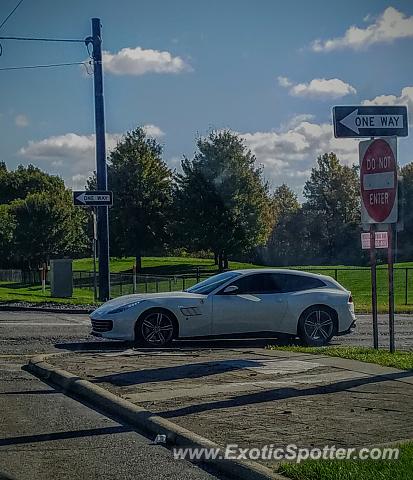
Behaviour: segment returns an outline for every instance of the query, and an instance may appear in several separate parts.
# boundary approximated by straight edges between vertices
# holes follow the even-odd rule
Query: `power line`
[[[28,41],[32,41],[53,42],[62,42],[81,43],[85,43],[85,39],[72,39],[50,38],[46,38],[24,37],[4,36],[0,36],[0,40],[11,40]]]
[[[24,0],[20,0],[14,8],[9,14],[3,21],[0,25],[0,30],[8,20],[14,13],[23,1]]]
[[[15,70],[29,69],[44,68],[62,67],[64,66],[83,65],[87,66],[89,62],[81,61],[81,62],[59,63],[54,64],[32,65],[21,66],[9,67],[0,68],[0,71]]]

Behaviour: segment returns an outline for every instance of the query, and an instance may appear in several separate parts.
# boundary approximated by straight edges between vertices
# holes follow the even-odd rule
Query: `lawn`
[[[59,298],[51,297],[49,287],[47,287],[45,292],[42,291],[42,287],[40,285],[32,286],[23,286],[19,284],[15,284],[15,286],[10,286],[10,284],[4,282],[0,282],[0,302],[17,302],[42,303],[50,303],[48,302],[67,304],[90,305],[94,303],[93,298],[93,290],[82,288],[75,288],[73,294],[73,298]]]
[[[142,274],[163,275],[175,275],[173,274],[196,272],[197,268],[203,271],[207,271],[213,273],[217,272],[217,267],[214,263],[214,259],[206,259],[191,257],[142,257]],[[134,256],[120,259],[112,257],[110,261],[111,265],[111,272],[116,273],[122,272],[131,273],[135,260]],[[77,259],[73,261],[73,270],[78,271],[89,271],[93,270],[93,263],[92,259],[86,258],[84,259]],[[229,262],[229,269],[259,268],[260,266],[249,263],[233,262]]]
[[[315,347],[293,346],[270,346],[267,348],[274,350],[282,350],[302,353],[319,354],[336,357],[351,359],[369,363],[373,363],[384,366],[396,368],[404,370],[413,370],[413,352],[407,351],[397,351],[391,354],[389,351],[380,349],[376,350],[372,348],[337,346]]]
[[[196,280],[197,269],[203,277],[211,275],[217,272],[213,259],[205,259],[189,257],[142,257],[142,275],[169,275],[173,280],[149,280],[144,284],[143,276],[137,290],[141,293],[159,291],[178,290],[191,286]],[[320,273],[334,277],[345,287],[352,292],[357,312],[371,312],[371,293],[370,272],[369,268],[351,267],[337,265],[325,267],[315,266],[296,266],[291,268],[300,269],[316,273]],[[394,272],[395,288],[395,303],[397,312],[413,312],[413,262],[397,264]],[[48,294],[44,295],[38,287],[29,287],[25,285],[0,285],[0,301],[13,300],[25,300],[37,302],[42,302],[46,298],[52,300]],[[388,308],[388,289],[387,270],[386,265],[378,267],[377,273],[378,295],[378,304],[379,312],[386,312]],[[131,276],[125,275],[119,280],[114,282],[111,292],[112,297],[133,292]],[[111,272],[130,274],[134,263],[134,258],[130,257],[125,259],[111,258]],[[88,276],[85,272],[89,272],[93,269],[92,258],[74,259],[73,268],[77,276],[81,275]],[[93,297],[90,278],[87,288],[79,289],[72,302],[90,302]],[[265,267],[248,263],[230,262],[229,269],[260,268]],[[184,281],[176,276],[183,273],[191,276]],[[406,279],[408,288],[406,299]]]
[[[277,471],[277,472],[285,475],[294,480],[411,480],[413,469],[413,443],[409,442],[400,446],[400,457],[396,460],[312,460],[308,460],[298,464],[288,463],[282,464]]]

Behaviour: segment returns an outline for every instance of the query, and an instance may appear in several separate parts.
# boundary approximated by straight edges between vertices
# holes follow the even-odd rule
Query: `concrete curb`
[[[23,311],[32,312],[40,312],[53,313],[76,314],[90,314],[93,310],[92,308],[88,309],[78,309],[67,307],[69,308],[47,307],[33,307],[25,306],[9,305],[5,304],[5,305],[0,304],[0,311],[6,311],[25,312]]]
[[[74,394],[105,411],[121,419],[127,423],[154,436],[159,434],[166,435],[168,446],[177,446],[199,448],[219,448],[217,444],[172,422],[154,414],[147,410],[123,399],[92,383],[64,370],[56,368],[44,360],[50,355],[41,355],[31,358],[27,366],[27,370],[39,377],[57,385],[62,388],[65,392]],[[256,462],[240,460],[223,460],[215,459],[207,461],[219,471],[232,478],[243,480],[288,480],[287,478]]]

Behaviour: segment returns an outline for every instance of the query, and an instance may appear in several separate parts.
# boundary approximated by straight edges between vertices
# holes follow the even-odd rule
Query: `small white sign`
[[[384,231],[375,232],[375,248],[378,249],[384,249],[388,248],[388,232]],[[363,232],[362,234],[361,232],[361,237],[362,249],[370,249],[370,233],[368,232]]]

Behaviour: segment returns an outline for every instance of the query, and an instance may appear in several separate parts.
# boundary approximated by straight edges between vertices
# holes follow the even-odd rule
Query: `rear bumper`
[[[339,332],[335,335],[339,336],[346,335],[346,334],[350,334],[356,327],[356,319],[354,319],[354,320],[348,329],[344,331],[340,332]]]

